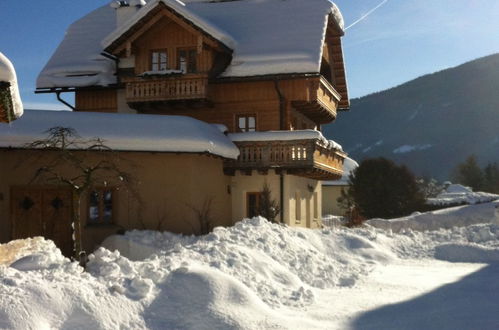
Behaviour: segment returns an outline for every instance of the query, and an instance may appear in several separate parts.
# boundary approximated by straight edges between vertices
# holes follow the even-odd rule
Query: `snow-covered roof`
[[[321,141],[322,145],[328,148],[343,151],[342,146],[334,141],[332,140],[328,140],[324,137],[320,131],[308,129],[308,130],[280,131],[249,132],[237,133],[232,133],[227,136],[234,142],[255,141],[281,141],[304,140],[317,140]]]
[[[222,2],[206,1],[149,0],[147,5],[140,9],[123,27],[116,29],[116,14],[114,9],[106,5],[92,12],[72,25],[69,29],[64,40],[40,74],[37,83],[37,88],[65,87],[77,87],[97,85],[105,86],[115,82],[114,63],[100,54],[107,45],[117,38],[131,25],[145,15],[160,2],[165,4],[233,50],[233,61],[219,77],[242,77],[266,75],[319,73],[323,45],[328,21],[331,16],[339,29],[343,29],[344,25],[342,16],[336,5],[329,0],[246,0]]]
[[[208,34],[232,49],[234,48],[236,43],[228,33],[220,29],[202,17],[197,15],[192,11],[188,9],[184,3],[177,0],[148,0],[150,1],[133,16],[122,25],[117,28],[101,42],[103,49],[107,48],[109,46],[117,39],[141,20],[154,8],[160,3],[164,4]]]
[[[349,180],[349,176],[359,165],[356,161],[348,157],[344,160],[343,169],[344,174],[341,179],[334,181],[323,181],[322,185],[325,186],[343,186],[348,185]]]
[[[189,117],[179,116],[103,113],[56,111],[28,110],[21,118],[10,124],[0,124],[0,148],[22,148],[28,143],[48,137],[46,131],[53,127],[69,127],[74,129],[82,139],[99,138],[103,140],[104,144],[115,150],[126,151],[184,152],[189,153],[208,153],[226,158],[238,158],[239,150],[222,132],[219,126],[210,124]]]
[[[116,28],[117,20],[115,10],[108,5],[99,8],[72,24],[67,31],[63,40],[42,71],[39,75],[37,81],[37,88],[70,87],[80,87],[96,85],[103,86],[116,83],[115,68],[115,62],[101,55],[102,51],[102,47],[100,43],[110,32]]]
[[[8,58],[0,52],[0,82],[9,83],[10,85],[10,91],[12,102],[12,115],[16,118],[23,114],[23,107],[19,91],[16,73],[14,67]],[[3,110],[6,111],[6,109]]]

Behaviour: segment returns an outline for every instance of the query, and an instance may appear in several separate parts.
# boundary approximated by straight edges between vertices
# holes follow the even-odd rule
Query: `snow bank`
[[[482,263],[495,263],[499,262],[499,248],[493,248],[479,245],[475,244],[443,244],[435,247],[435,256],[437,259],[450,261],[453,262]]]
[[[0,123],[0,147],[22,148],[27,144],[47,137],[47,130],[53,127],[69,127],[75,129],[82,139],[89,139],[97,137],[103,140],[104,144],[115,150],[130,151],[186,152],[193,153],[209,153],[227,158],[238,158],[239,150],[221,131],[219,127],[189,117],[177,116],[149,115],[104,113],[32,110],[26,112],[24,116],[10,125]]]
[[[458,184],[451,184],[441,193],[435,198],[429,198],[426,203],[432,205],[467,204],[473,204],[484,203],[492,201],[499,199],[499,195],[489,193],[481,192],[473,192],[471,188]]]
[[[379,228],[395,232],[399,232],[406,229],[421,231],[432,230],[437,230],[441,228],[451,228],[455,226],[467,226],[479,223],[492,223],[499,224],[499,202],[493,202],[483,204],[455,207],[431,212],[421,213],[417,212],[413,215],[396,219],[387,220],[383,219],[372,219],[367,221],[367,224]]]
[[[396,263],[399,258],[406,259],[404,265],[408,266],[410,259],[421,268],[432,264],[424,261],[436,258],[462,262],[498,262],[499,224],[483,224],[422,232],[405,229],[398,233],[370,227],[352,229],[314,230],[287,227],[271,223],[261,218],[241,221],[231,228],[216,228],[213,233],[202,237],[185,236],[151,231],[131,231],[122,236],[114,236],[106,241],[105,246],[110,249],[118,248],[121,252],[100,248],[91,255],[86,273],[77,264],[58,258],[59,253],[51,243],[40,238],[0,245],[0,251],[10,251],[9,263],[33,265],[25,256],[41,253],[51,262],[49,267],[31,267],[22,271],[13,267],[0,266],[0,329],[72,329],[81,328],[104,329],[320,329],[347,328],[346,324],[336,323],[339,314],[352,319],[367,305],[345,306],[343,297],[358,297],[357,301],[373,300],[373,291],[387,301],[383,286],[362,289],[372,271],[388,263]],[[399,271],[392,276],[403,283],[405,275]],[[480,213],[482,204],[467,209]],[[341,299],[340,303],[335,302],[337,309],[331,309],[332,299]],[[418,280],[428,281],[422,274]],[[406,289],[414,291],[414,285]]]
[[[6,117],[11,116],[15,117],[11,119],[19,118],[23,113],[23,106],[20,95],[19,90],[16,73],[14,67],[10,61],[5,55],[0,52],[0,83],[4,82],[10,84],[9,90],[11,95],[12,103],[12,112],[14,112]],[[6,109],[3,110],[6,111]]]

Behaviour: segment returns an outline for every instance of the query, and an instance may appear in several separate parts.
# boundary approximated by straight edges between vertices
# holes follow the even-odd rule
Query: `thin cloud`
[[[367,12],[367,13],[363,15],[357,20],[345,28],[345,30],[347,30],[352,27],[359,23],[365,19],[374,12],[389,1],[390,0],[383,0],[383,1],[372,9]]]

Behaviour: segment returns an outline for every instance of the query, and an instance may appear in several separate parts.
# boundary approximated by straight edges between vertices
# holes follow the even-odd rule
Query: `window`
[[[193,73],[197,72],[197,53],[196,49],[179,49],[177,52],[177,69],[182,71],[184,73]]]
[[[248,192],[247,195],[247,216],[248,218],[252,218],[259,215],[260,204],[261,192]]]
[[[167,51],[165,50],[155,50],[151,52],[151,70],[154,71],[163,71],[168,69],[168,58]]]
[[[252,132],[256,131],[256,116],[254,115],[239,115],[236,117],[237,127],[237,131],[240,132]]]
[[[95,189],[91,191],[89,196],[88,211],[88,224],[109,224],[113,222],[113,201],[114,189],[108,188],[102,188],[100,189]]]
[[[296,223],[300,223],[301,221],[301,200],[299,192],[295,192],[295,219]]]

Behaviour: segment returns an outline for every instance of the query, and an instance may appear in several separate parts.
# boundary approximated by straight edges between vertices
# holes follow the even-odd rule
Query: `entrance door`
[[[53,241],[61,250],[64,255],[68,257],[72,255],[73,246],[72,239],[72,197],[71,190],[67,188],[56,187],[28,187],[13,187],[11,190],[11,207],[12,233],[13,239],[21,239],[38,236],[42,236]]]

